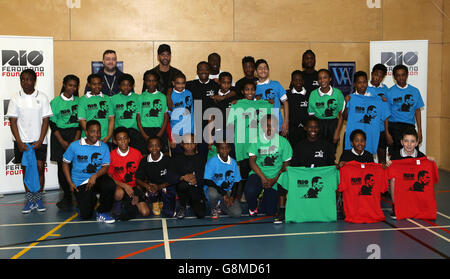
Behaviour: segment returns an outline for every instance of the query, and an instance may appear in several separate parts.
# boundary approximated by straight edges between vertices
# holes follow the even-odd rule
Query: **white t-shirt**
[[[43,118],[49,117],[53,115],[48,97],[43,92],[36,90],[31,95],[25,94],[22,89],[11,100],[8,107],[7,117],[12,118],[17,118],[17,124],[20,137],[23,143],[29,143],[37,141],[40,137]],[[43,145],[47,143],[47,137],[44,137]]]

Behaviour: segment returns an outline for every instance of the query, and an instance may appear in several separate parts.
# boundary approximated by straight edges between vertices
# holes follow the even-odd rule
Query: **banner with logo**
[[[355,72],[356,64],[355,62],[328,62],[328,68],[331,73],[332,77],[331,86],[337,88],[341,90],[344,96],[345,96],[354,92],[354,88],[353,77]]]
[[[389,87],[392,87],[395,83],[392,72],[393,68],[397,65],[402,64],[408,67],[409,73],[407,83],[412,85],[420,91],[425,106],[422,111],[421,117],[423,141],[419,149],[426,154],[427,108],[427,88],[428,44],[428,40],[406,40],[404,41],[370,41],[370,70],[375,65],[379,63],[383,64],[387,67],[388,71],[383,83]]]
[[[46,94],[50,102],[54,97],[54,79],[53,56],[53,38],[45,37],[0,36],[0,51],[2,64],[0,78],[0,101],[2,116],[2,125],[0,125],[0,164],[0,193],[15,193],[24,192],[21,164],[15,164],[13,141],[13,137],[10,128],[9,121],[5,116],[7,112],[10,99],[19,92],[21,88],[20,83],[20,73],[24,70],[30,68],[36,72],[37,76],[36,89]],[[57,167],[55,163],[50,163],[50,143],[49,134],[47,135],[48,145],[47,158],[45,172],[45,189],[54,189],[59,187],[57,180]]]

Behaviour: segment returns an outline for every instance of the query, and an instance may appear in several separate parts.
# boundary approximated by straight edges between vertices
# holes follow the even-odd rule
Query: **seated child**
[[[96,193],[100,193],[100,204],[96,211],[97,222],[114,223],[116,220],[109,215],[113,205],[116,185],[112,179],[107,174],[108,169],[110,162],[110,152],[107,144],[100,140],[100,134],[101,128],[100,123],[96,120],[89,120],[86,124],[86,137],[74,142],[70,144],[63,156],[63,163],[62,165],[64,174],[74,194],[78,204],[79,214],[82,219],[88,219],[92,217],[97,201]],[[73,163],[71,173],[69,164]]]
[[[129,146],[130,139],[127,128],[123,127],[119,127],[114,130],[113,139],[114,144],[118,146],[115,150],[111,151],[110,156],[111,160],[108,172],[109,176],[113,179],[116,184],[115,199],[116,203],[114,205],[113,214],[122,220],[128,220],[136,217],[139,212],[143,216],[147,216],[150,214],[148,206],[145,202],[145,198],[144,193],[141,188],[136,186],[136,181],[135,174],[142,158],[141,152]]]
[[[241,213],[241,208],[239,202],[236,198],[237,191],[237,187],[241,179],[238,166],[236,162],[230,155],[231,147],[229,143],[216,143],[216,148],[219,154],[208,160],[208,161],[205,167],[205,176],[204,174],[205,183],[208,187],[207,191],[209,199],[211,211],[211,218],[218,219],[221,206],[222,204],[229,216],[236,217],[240,217]]]
[[[197,149],[197,145],[194,141],[194,135],[187,134],[182,137],[181,147],[183,148],[184,152],[175,154],[172,159],[170,173],[174,180],[176,185],[176,191],[178,196],[179,208],[176,215],[178,219],[183,219],[186,215],[186,207],[188,203],[196,216],[199,218],[203,218],[206,213],[206,200],[203,188],[204,184],[203,180],[204,168],[204,163]]]
[[[287,139],[279,135],[277,130],[278,124],[275,116],[268,114],[261,119],[262,131],[259,136],[257,142],[250,144],[248,149],[250,166],[252,170],[250,174],[244,190],[245,196],[248,203],[249,211],[250,216],[255,216],[258,212],[258,196],[264,189],[262,199],[261,208],[263,213],[270,215],[277,213],[278,198],[279,200],[279,210],[274,223],[279,223],[284,221],[284,214],[286,198],[286,191],[276,191],[273,187],[277,181],[281,173],[284,172],[290,161],[292,156],[292,149]]]
[[[161,151],[162,146],[161,139],[157,137],[150,137],[147,142],[147,147],[149,154],[141,160],[141,161],[135,175],[137,185],[145,189],[146,195],[152,203],[152,210],[154,215],[170,218],[174,217],[176,202],[176,192],[172,182],[168,173],[169,166],[171,162],[170,158],[164,155]]]

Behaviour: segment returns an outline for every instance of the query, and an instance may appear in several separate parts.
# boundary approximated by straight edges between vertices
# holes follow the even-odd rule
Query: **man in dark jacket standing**
[[[97,72],[102,78],[102,88],[101,92],[109,96],[112,96],[120,92],[119,85],[119,79],[123,74],[117,67],[117,56],[115,50],[106,50],[103,54],[103,61],[102,59],[103,67]],[[86,83],[85,94],[89,89]]]

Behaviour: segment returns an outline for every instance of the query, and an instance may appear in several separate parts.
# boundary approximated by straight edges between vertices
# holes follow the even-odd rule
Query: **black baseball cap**
[[[158,48],[158,52],[157,50],[158,55],[159,55],[164,52],[166,51],[170,53],[171,53],[171,49],[169,45],[165,44],[161,44]]]

